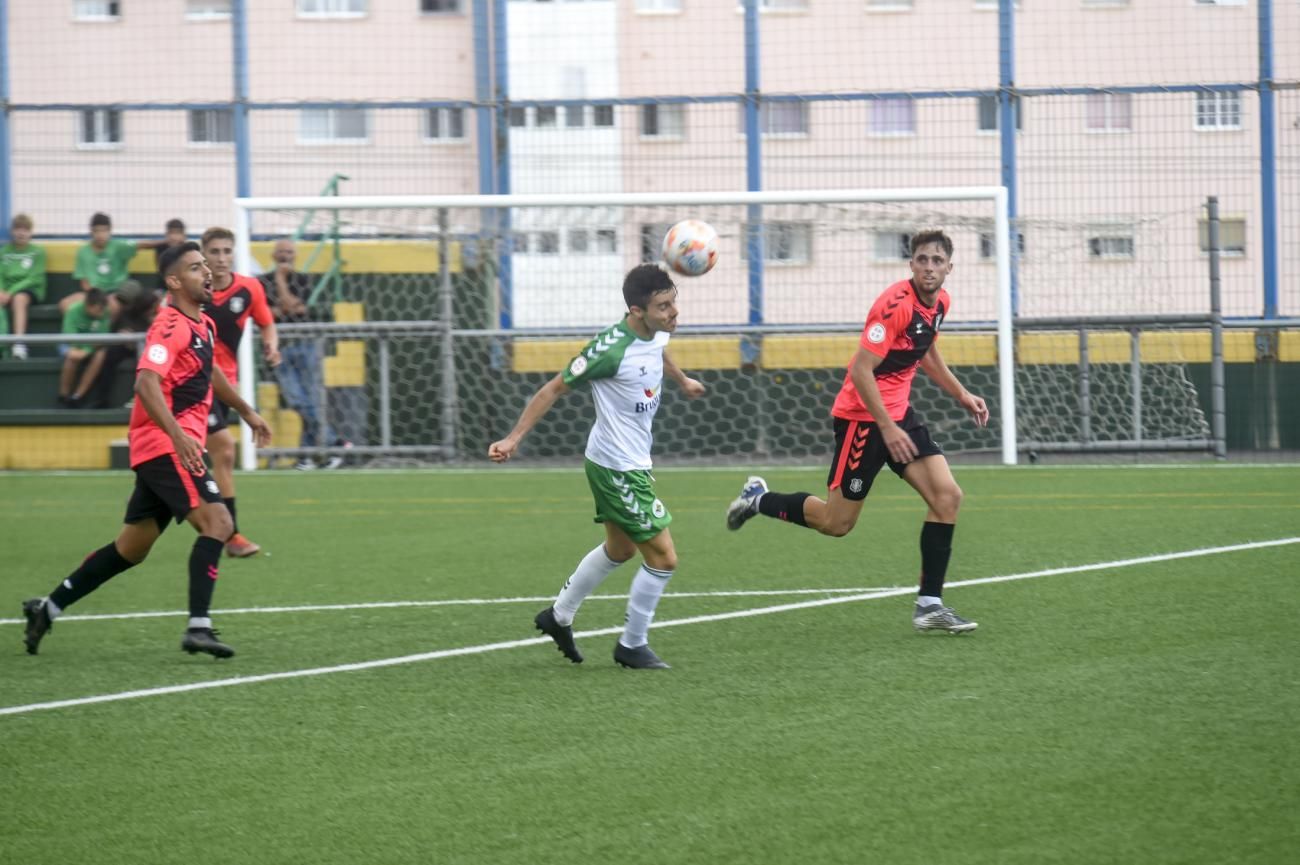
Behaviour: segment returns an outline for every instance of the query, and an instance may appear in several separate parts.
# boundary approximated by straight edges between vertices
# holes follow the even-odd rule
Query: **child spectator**
[[[11,241],[0,248],[0,333],[8,332],[7,310],[12,312],[13,334],[21,336],[27,332],[28,311],[30,306],[44,301],[46,289],[46,254],[43,248],[31,242],[33,223],[27,214],[16,214],[11,221]],[[29,354],[25,344],[17,343],[12,346],[13,357],[25,360]]]
[[[187,239],[185,223],[179,218],[172,218],[166,222],[163,242],[154,249],[156,261],[160,263],[162,254],[169,248],[185,243]]]
[[[109,215],[100,212],[93,215],[90,224],[91,240],[79,248],[76,254],[73,278],[79,281],[82,294],[73,293],[60,301],[60,312],[66,312],[71,305],[83,299],[83,294],[93,287],[106,293],[110,320],[115,319],[121,310],[121,303],[115,294],[128,278],[128,266],[138,249],[153,249],[166,244],[165,240],[132,241],[112,237],[112,224]]]
[[[64,359],[60,377],[58,402],[62,406],[70,408],[79,407],[88,390],[95,381],[104,362],[106,348],[102,345],[97,346],[82,344],[60,346]],[[107,303],[106,295],[100,289],[92,288],[85,293],[84,299],[71,304],[64,315],[62,332],[66,334],[95,334],[108,332]],[[84,361],[85,367],[78,380],[78,371]]]

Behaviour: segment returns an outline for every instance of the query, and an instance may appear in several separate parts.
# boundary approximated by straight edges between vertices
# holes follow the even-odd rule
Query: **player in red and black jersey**
[[[249,317],[259,325],[264,357],[269,365],[276,366],[280,361],[276,328],[261,281],[233,272],[234,234],[226,228],[213,227],[204,232],[200,241],[203,253],[213,273],[213,296],[204,309],[215,323],[217,338],[215,362],[233,386],[238,387],[237,351]],[[261,547],[240,534],[237,516],[234,472],[235,438],[228,426],[230,404],[219,398],[213,404],[208,417],[209,452],[213,473],[234,522],[234,533],[225,547],[229,556],[244,557],[256,555]]]
[[[40,641],[62,611],[118,574],[142,562],[172,519],[189,521],[199,533],[189,559],[189,621],[180,647],[190,653],[203,652],[220,658],[233,656],[233,649],[216,638],[209,614],[222,548],[234,529],[216,482],[205,467],[202,457],[207,430],[207,415],[214,393],[234,407],[254,431],[260,445],[270,443],[271,431],[265,422],[243,401],[214,362],[215,325],[200,309],[212,296],[212,275],[196,243],[189,242],[168,249],[160,257],[160,274],[169,293],[169,304],[163,307],[146,334],[146,346],[138,366],[129,435],[131,468],[136,472],[135,489],[127,505],[124,524],[115,541],[89,554],[81,564],[48,595],[22,604],[27,623],[24,640],[28,653],[36,655]]]
[[[924,231],[911,238],[911,278],[886,288],[871,307],[860,341],[832,410],[835,444],[825,500],[803,493],[771,493],[761,477],[751,476],[728,510],[728,528],[738,530],[752,515],[762,514],[838,537],[846,535],[855,525],[875,477],[884,464],[919,492],[929,508],[921,532],[921,579],[912,623],[918,630],[957,633],[974,630],[978,625],[955,614],[941,599],[962,492],[951,473],[946,457],[910,404],[910,386],[918,366],[970,413],[978,427],[986,425],[990,414],[983,399],[968,392],[944,363],[938,347],[939,330],[951,310],[951,300],[943,285],[952,268],[952,241],[941,231]]]

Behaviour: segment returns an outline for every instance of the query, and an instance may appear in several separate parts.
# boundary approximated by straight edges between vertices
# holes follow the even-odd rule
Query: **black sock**
[[[218,575],[218,565],[224,546],[224,541],[206,536],[199,536],[194,543],[189,561],[189,613],[192,618],[208,618],[213,593]]]
[[[134,566],[134,563],[127,560],[116,550],[115,543],[111,543],[89,554],[81,565],[68,576],[49,596],[51,602],[61,610],[65,609],[73,603],[92,592],[114,576]]]
[[[950,556],[955,525],[926,521],[923,526],[920,536],[920,544],[922,564],[920,595],[937,597],[941,597]]]
[[[800,492],[787,494],[783,493],[768,492],[763,494],[759,501],[759,512],[764,515],[803,526],[807,526],[804,514],[804,502],[811,494]]]
[[[222,499],[230,512],[233,529],[231,534],[239,532],[236,514],[236,500],[234,496],[229,498]]]

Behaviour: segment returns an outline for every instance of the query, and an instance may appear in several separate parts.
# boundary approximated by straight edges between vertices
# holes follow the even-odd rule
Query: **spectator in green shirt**
[[[104,361],[105,346],[81,345],[61,345],[64,360],[60,377],[58,401],[60,405],[71,408],[79,406],[98,375]],[[95,334],[108,332],[110,323],[107,313],[107,298],[104,292],[97,288],[91,288],[85,294],[84,299],[71,304],[64,314],[62,332],[66,334]],[[78,371],[84,363],[85,367],[78,379]]]
[[[8,310],[12,310],[13,334],[20,335],[26,334],[29,306],[44,302],[46,287],[46,254],[43,248],[30,242],[33,230],[33,221],[25,214],[17,214],[11,221],[11,241],[0,248],[0,333],[7,332]],[[26,359],[28,351],[24,343],[13,344],[12,351],[15,358]]]
[[[152,249],[167,243],[164,239],[140,241],[126,240],[112,237],[112,224],[109,215],[100,212],[93,215],[90,222],[91,240],[77,250],[72,277],[80,282],[81,294],[74,293],[60,300],[60,311],[65,313],[72,304],[84,300],[84,294],[91,288],[101,289],[107,296],[110,321],[120,313],[120,304],[115,294],[128,277],[128,266],[138,249]]]

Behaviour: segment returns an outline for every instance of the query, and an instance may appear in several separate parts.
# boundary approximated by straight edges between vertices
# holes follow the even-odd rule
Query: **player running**
[[[189,521],[199,533],[189,559],[189,620],[180,647],[191,654],[202,652],[221,658],[233,657],[234,649],[217,639],[209,614],[222,549],[233,530],[232,517],[203,461],[208,412],[214,394],[233,407],[252,429],[260,446],[270,444],[271,432],[265,421],[244,402],[222,373],[213,367],[215,329],[199,306],[212,300],[212,275],[196,243],[190,242],[167,249],[160,257],[159,271],[170,298],[148,330],[145,349],[139,361],[129,430],[130,464],[136,475],[135,488],[126,509],[123,526],[115,541],[93,552],[46,597],[27,600],[22,606],[26,621],[24,640],[28,653],[34,655],[53,622],[68,607],[120,573],[143,561],[172,518]]]
[[[259,325],[265,360],[273,367],[280,363],[278,338],[273,317],[261,282],[255,278],[233,273],[234,235],[229,229],[214,227],[205,231],[201,239],[202,251],[213,273],[213,297],[204,309],[216,326],[217,339],[215,363],[234,388],[238,387],[238,349],[249,316]],[[228,426],[231,406],[219,397],[213,403],[208,419],[209,448],[212,470],[234,525],[234,533],[226,545],[227,556],[247,557],[256,555],[262,548],[239,533],[234,473],[235,438]]]
[[[648,646],[648,631],[660,598],[678,563],[668,526],[673,518],[655,492],[651,457],[652,423],[661,401],[664,372],[671,376],[689,399],[703,395],[705,386],[684,374],[671,360],[665,348],[677,326],[677,289],[667,272],[655,264],[641,264],[626,274],[622,294],[629,310],[623,320],[595,337],[566,367],[531,397],[510,435],[490,445],[488,456],[497,463],[511,459],[524,436],[537,424],[559,397],[573,388],[590,383],[597,414],[585,451],[585,471],[595,503],[595,522],[604,523],[606,539],[583,558],[552,604],[534,618],[535,626],[554,640],[559,650],[574,664],[584,661],[574,639],[572,623],[581,603],[618,567],[640,551],[644,562],[632,581],[623,634],[614,647],[613,660],[627,668],[668,668]]]
[[[952,270],[952,241],[941,231],[921,231],[910,240],[912,278],[891,285],[874,302],[841,389],[832,408],[835,443],[826,501],[806,493],[771,493],[762,477],[751,476],[727,511],[728,529],[736,530],[757,513],[839,537],[847,535],[855,525],[877,472],[886,464],[921,495],[929,508],[920,534],[921,560],[920,587],[913,615],[913,626],[920,631],[959,633],[975,630],[977,623],[960,617],[941,600],[962,493],[943,453],[909,403],[911,384],[918,366],[971,414],[978,427],[986,425],[990,414],[983,399],[968,392],[944,363],[937,344],[941,323],[951,310],[951,300],[942,285]]]

